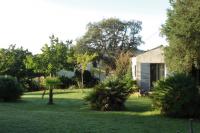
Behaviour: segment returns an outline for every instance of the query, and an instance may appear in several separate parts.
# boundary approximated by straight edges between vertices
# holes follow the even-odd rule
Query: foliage
[[[55,89],[55,87],[59,86],[61,83],[60,79],[57,77],[46,77],[45,80],[45,86],[49,88],[49,100],[48,104],[53,104],[53,89]]]
[[[36,63],[39,63],[39,67],[40,71],[41,71],[47,75],[51,75],[49,74],[55,75],[57,71],[62,70],[60,69],[65,69],[67,70],[72,69],[73,65],[71,61],[69,64],[68,59],[69,55],[71,55],[70,53],[70,49],[69,47],[72,43],[72,41],[69,41],[69,40],[64,43],[65,42],[61,41],[53,35],[50,38],[50,42],[51,42],[50,46],[46,44],[42,47],[42,54],[38,55],[38,57],[40,61],[36,61]]]
[[[7,101],[15,101],[19,99],[20,99],[20,97],[22,94],[23,90],[21,86],[18,82],[17,79],[11,76],[7,76],[7,75],[5,76],[0,76],[0,100]]]
[[[194,81],[191,77],[184,74],[176,74],[174,75],[169,77],[163,80],[158,81],[154,86],[153,91],[153,95],[152,93],[153,104],[155,108],[161,109],[162,113],[168,116],[177,117],[189,117],[187,118],[194,117],[198,117],[200,116],[199,112],[200,108],[200,97],[198,89],[195,85]]]
[[[82,87],[84,87],[84,81],[83,77],[84,79],[83,74],[85,70],[86,70],[89,63],[97,56],[96,53],[89,55],[87,52],[83,54],[79,54],[75,55],[76,59],[78,65],[80,65],[81,75]]]
[[[63,88],[67,88],[71,86],[76,84],[75,80],[72,79],[74,78],[70,78],[63,76],[59,77],[59,78],[61,82],[61,86],[60,84],[61,88],[65,89]]]
[[[99,80],[99,79],[93,76],[92,75],[90,71],[86,70],[83,72],[83,79],[84,87],[93,87],[98,84]],[[75,77],[72,79],[76,80],[81,81],[81,72],[77,70],[75,72]]]
[[[86,101],[90,102],[91,108],[97,110],[105,111],[120,110],[124,110],[125,108],[125,103],[128,97],[132,91],[131,89],[127,88],[125,84],[115,77],[111,77],[107,79],[102,83],[96,86],[96,87],[86,98],[85,97]]]
[[[141,89],[138,85],[136,80],[133,80],[131,81],[133,92],[139,92]]]
[[[131,53],[129,52],[124,53],[126,52],[122,52],[122,54],[121,52],[116,60],[116,68],[115,72],[116,76],[119,76],[117,77],[121,76],[121,77],[126,75],[127,74],[129,70],[131,65],[130,59],[131,55],[130,57]]]
[[[90,23],[87,26],[87,31],[84,36],[77,40],[76,51],[79,53],[86,53],[84,52],[93,53],[97,53],[98,55],[99,62],[103,60],[102,66],[103,64],[102,69],[106,70],[106,76],[111,70],[115,69],[115,59],[118,57],[119,53],[128,51],[133,52],[137,49],[137,45],[138,47],[143,42],[140,35],[139,34],[142,29],[140,21],[123,21],[119,19],[115,18],[107,18],[109,19],[104,19],[98,22]]]
[[[200,68],[200,15],[200,1],[198,0],[171,0],[170,3],[171,3],[171,7],[167,12],[168,19],[167,19],[165,24],[162,27],[162,34],[166,36],[169,43],[169,45],[165,50],[165,60],[170,71],[181,72],[190,72],[192,69],[194,67],[198,69]]]
[[[25,84],[25,87],[26,91],[38,91],[43,89],[41,88],[43,88],[39,82],[33,79],[29,80],[27,80]]]
[[[26,68],[26,58],[33,55],[32,54],[32,53],[27,50],[24,50],[22,47],[17,49],[15,45],[11,45],[6,49],[0,49],[0,74],[3,75],[10,75],[16,77],[17,79],[22,85],[26,90],[28,88],[25,88],[30,86],[29,82],[30,83],[31,78],[32,78],[38,75],[33,71],[33,69]]]
[[[131,64],[130,60],[131,54],[130,52],[122,52],[116,60],[116,65],[115,76],[117,76],[124,84],[125,82],[126,87],[128,88],[132,88],[134,92],[138,92],[139,88],[137,85],[136,81],[133,81],[132,75]]]
[[[26,60],[25,58],[24,62],[26,66],[26,69],[32,70],[33,71],[35,75],[34,77],[45,75],[45,71],[42,69],[43,65],[43,63],[42,56],[39,54],[35,54],[37,55],[30,55],[26,56]]]
[[[26,58],[26,56],[31,54],[28,50],[24,50],[21,46],[21,48],[16,48],[15,45],[10,45],[8,49],[0,49],[0,74],[3,75],[5,74],[15,76],[13,77],[17,77],[17,79],[24,79],[22,78],[27,77],[27,71],[25,66],[24,61]]]
[[[45,80],[45,86],[48,87],[53,87],[53,88],[59,85],[60,85],[61,82],[59,78],[57,77],[46,77]]]
[[[98,22],[94,23],[90,23],[87,25],[87,29],[88,29],[84,36],[77,41],[77,44],[82,51],[90,51],[94,50],[104,55],[104,54],[111,55],[115,55],[121,51],[127,51],[131,50],[131,51],[136,49],[136,47],[142,43],[141,37],[138,33],[142,30],[141,23],[140,21],[122,21],[116,18],[107,18],[109,19],[104,19]]]

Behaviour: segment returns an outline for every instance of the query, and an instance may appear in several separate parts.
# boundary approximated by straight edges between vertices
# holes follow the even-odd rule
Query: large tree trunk
[[[53,88],[51,86],[49,89],[49,100],[48,104],[51,104],[49,105],[53,104]]]

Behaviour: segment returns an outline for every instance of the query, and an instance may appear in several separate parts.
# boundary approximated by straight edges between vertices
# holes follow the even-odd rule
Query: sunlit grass
[[[89,90],[87,88],[82,94],[81,90],[54,90],[54,105],[47,105],[48,99],[48,92],[42,100],[42,91],[38,92],[32,92],[24,94],[21,101],[16,103],[0,103],[0,133],[37,133],[44,132],[51,133],[60,132],[69,133],[91,133],[95,132],[100,133],[130,133],[176,133],[177,130],[181,131],[181,133],[188,133],[188,120],[182,119],[177,119],[167,118],[159,115],[159,111],[152,110],[151,105],[151,100],[147,97],[140,97],[133,95],[130,97],[126,104],[127,110],[125,111],[116,111],[108,112],[92,111],[87,104],[83,99],[87,94]],[[200,130],[200,123],[195,121],[194,126],[194,133],[198,133]]]

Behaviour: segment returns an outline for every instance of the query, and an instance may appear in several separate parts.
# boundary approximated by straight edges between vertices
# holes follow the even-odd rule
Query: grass
[[[87,94],[87,90],[84,94],[79,90],[56,90],[56,94],[54,96],[55,105],[47,105],[48,100],[46,94],[45,99],[41,99],[42,92],[37,92],[27,93],[23,96],[21,101],[16,103],[0,103],[0,133],[61,133],[59,132],[68,133],[133,133],[175,133],[179,130],[182,133],[189,133],[189,125],[188,120],[184,119],[177,119],[167,118],[160,115],[158,111],[151,111],[151,100],[145,97],[141,97],[131,96],[127,102],[127,111],[105,112],[94,111],[90,110],[88,105],[84,102],[83,97]],[[199,133],[200,129],[200,122],[197,121],[193,123],[194,129],[194,133]]]

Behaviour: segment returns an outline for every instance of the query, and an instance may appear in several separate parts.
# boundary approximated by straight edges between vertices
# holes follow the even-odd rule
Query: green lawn
[[[50,133],[57,133],[61,132],[66,133],[91,133],[95,132],[100,133],[139,133],[176,133],[178,129],[183,133],[188,133],[188,120],[167,118],[159,115],[159,111],[151,111],[151,103],[150,99],[142,97],[131,96],[127,103],[127,111],[109,112],[104,112],[94,111],[90,110],[87,104],[83,100],[83,98],[87,92],[83,93],[79,90],[57,90],[55,96],[54,105],[47,105],[47,96],[43,99],[41,99],[41,92],[27,93],[22,97],[22,101],[15,103],[0,103],[0,133],[41,133],[45,132]],[[200,122],[194,122],[194,133],[200,133]]]

